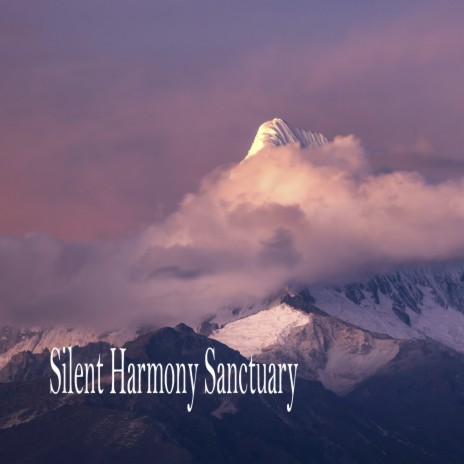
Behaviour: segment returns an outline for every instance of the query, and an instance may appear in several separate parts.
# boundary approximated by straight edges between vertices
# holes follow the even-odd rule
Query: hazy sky
[[[233,1],[80,1],[76,2],[44,1],[23,2],[2,0],[0,12],[0,235],[19,235],[38,230],[67,241],[123,237],[170,213],[185,193],[196,189],[203,175],[217,167],[243,158],[260,123],[279,115],[302,127],[323,132],[330,139],[339,134],[357,134],[376,170],[413,169],[421,171],[433,182],[464,174],[461,127],[464,120],[464,41],[463,37],[464,3],[459,1]]]

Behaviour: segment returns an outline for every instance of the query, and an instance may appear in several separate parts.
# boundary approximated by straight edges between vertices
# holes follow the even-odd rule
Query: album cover
[[[456,1],[274,0],[134,0],[0,1],[0,463],[5,463],[338,464],[464,464],[464,156],[462,145],[464,114],[464,3]]]

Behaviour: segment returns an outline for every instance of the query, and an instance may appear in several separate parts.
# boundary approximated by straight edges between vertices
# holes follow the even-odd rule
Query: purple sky
[[[243,158],[260,123],[279,115],[302,127],[322,132],[331,138],[338,134],[357,134],[377,170],[415,169],[434,181],[464,175],[461,127],[464,120],[464,41],[463,37],[464,5],[461,1],[348,1],[236,1],[232,2],[146,1],[36,1],[27,3],[7,0],[0,7],[0,235],[19,235],[32,231],[45,232],[67,241],[120,237],[136,231],[171,212],[184,194],[195,189],[203,176],[217,167]]]

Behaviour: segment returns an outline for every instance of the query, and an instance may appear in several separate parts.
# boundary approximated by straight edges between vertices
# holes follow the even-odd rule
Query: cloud
[[[194,323],[221,306],[245,304],[273,293],[291,283],[310,284],[350,279],[368,272],[383,272],[399,266],[460,259],[464,258],[464,179],[447,180],[440,183],[429,183],[417,172],[396,171],[379,175],[370,168],[368,156],[357,138],[350,136],[336,138],[322,147],[303,149],[292,146],[266,148],[246,161],[216,170],[205,177],[197,191],[186,196],[176,211],[165,219],[148,227],[139,234],[120,240],[82,244],[61,242],[48,236],[33,234],[20,238],[0,237],[0,310],[3,318],[30,323],[52,322],[115,325],[137,320],[164,323],[183,321]]]

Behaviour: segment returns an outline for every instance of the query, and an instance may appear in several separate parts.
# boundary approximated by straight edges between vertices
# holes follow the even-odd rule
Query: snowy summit
[[[298,144],[303,148],[312,145],[321,145],[328,141],[322,134],[316,133],[299,128],[292,124],[280,118],[275,118],[270,121],[263,123],[259,128],[252,145],[245,159],[249,158],[255,155],[266,146],[280,146],[290,144]]]

